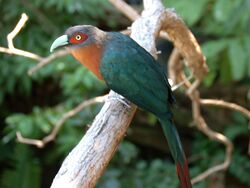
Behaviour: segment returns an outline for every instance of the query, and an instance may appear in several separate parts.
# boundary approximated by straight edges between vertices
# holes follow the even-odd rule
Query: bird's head
[[[66,30],[65,34],[57,38],[52,44],[50,50],[51,52],[55,50],[56,49],[63,47],[69,48],[70,53],[72,54],[74,58],[93,72],[99,79],[103,79],[99,69],[104,42],[107,38],[107,33],[93,26],[87,25],[80,25],[82,26],[77,26],[71,27]]]
[[[80,48],[88,45],[94,43],[100,43],[100,41],[104,38],[105,32],[104,32],[93,26],[87,25],[78,25],[80,26],[75,26],[68,28],[65,32],[65,34],[57,38],[52,44],[50,50],[50,52],[52,52],[56,49],[63,47],[68,47],[71,49]]]

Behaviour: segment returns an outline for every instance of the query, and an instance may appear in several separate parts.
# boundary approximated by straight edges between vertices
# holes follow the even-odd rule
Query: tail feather
[[[192,186],[189,175],[187,162],[185,160],[185,162],[182,166],[180,163],[176,163],[176,169],[180,183],[182,188],[192,188]]]
[[[192,186],[189,175],[187,162],[186,159],[178,133],[172,121],[171,120],[167,120],[163,119],[165,120],[160,120],[164,134],[167,139],[171,153],[173,157],[176,164],[176,169],[181,186],[181,188],[192,188]]]

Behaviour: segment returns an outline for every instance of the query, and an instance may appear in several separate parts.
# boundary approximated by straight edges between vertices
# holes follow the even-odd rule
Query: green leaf
[[[217,72],[213,71],[210,70],[209,72],[205,77],[203,81],[204,85],[208,87],[211,86],[214,81],[214,80],[216,77],[216,73]]]
[[[138,154],[138,150],[137,149],[132,143],[128,142],[122,142],[120,146],[119,147],[118,151],[121,156],[122,159],[124,163],[128,164],[128,162],[129,164],[134,157],[135,159]]]
[[[206,57],[207,58],[211,58],[216,56],[227,47],[228,43],[228,40],[224,39],[220,39],[220,40],[209,41],[203,44],[202,45],[202,50]]]
[[[216,20],[220,22],[224,22],[227,21],[232,13],[232,11],[234,8],[233,4],[236,4],[234,3],[240,0],[231,0],[229,4],[228,0],[217,0],[216,2],[215,0],[214,12],[214,16]]]
[[[250,162],[249,157],[243,155],[236,151],[234,151],[232,161],[229,168],[229,172],[241,182],[247,184],[249,187],[250,185],[249,173],[250,169]]]
[[[246,60],[247,68],[247,74],[249,78],[250,76],[250,36],[245,36],[243,42],[244,40],[244,52],[245,52],[247,56]]]
[[[244,50],[243,45],[240,40],[234,39],[232,40],[231,40],[229,44],[228,55],[231,68],[232,74],[233,79],[235,80],[239,80],[243,78],[246,70],[246,66],[247,54]]]
[[[4,97],[4,92],[2,90],[0,93],[0,104],[2,104]]]
[[[230,66],[230,64],[227,57],[223,57],[226,55],[223,54],[222,62],[220,64],[220,70],[219,68],[220,74],[220,80],[223,84],[227,84],[232,80],[232,76]]]
[[[201,18],[205,8],[206,8],[206,6],[209,1],[210,0],[198,0],[200,1],[194,0],[188,0],[190,1],[184,0],[178,0],[180,1],[172,0],[164,0],[164,4],[168,7],[172,7],[176,9],[177,13],[186,21],[189,26],[193,25]]]
[[[229,140],[233,140],[238,136],[242,134],[243,134],[247,135],[248,129],[247,124],[243,125],[245,124],[235,124],[229,127],[225,130],[225,135],[229,138],[231,139]]]
[[[12,188],[16,187],[21,188],[40,188],[41,178],[41,165],[38,164],[36,160],[31,154],[29,147],[26,145],[22,145],[18,144],[20,145],[16,145],[15,152],[12,157],[13,164],[12,162],[11,166],[14,168],[10,168],[2,173],[1,180],[1,184],[0,186],[6,188]]]

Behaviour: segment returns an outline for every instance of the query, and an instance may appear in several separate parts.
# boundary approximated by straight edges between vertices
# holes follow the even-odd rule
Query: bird
[[[158,119],[162,127],[165,136],[168,142],[169,148],[176,165],[176,169],[181,188],[192,188],[188,166],[184,151],[181,143],[180,138],[174,123],[171,109],[175,100],[172,93],[170,85],[167,78],[166,70],[153,58],[151,54],[142,47],[131,38],[118,32],[106,32],[94,26],[88,25],[76,25],[68,28],[63,35],[57,38],[52,44],[50,50],[52,52],[57,49],[64,47],[68,49],[74,58],[95,74],[99,79],[104,81],[109,88],[121,95],[139,107],[155,115]]]

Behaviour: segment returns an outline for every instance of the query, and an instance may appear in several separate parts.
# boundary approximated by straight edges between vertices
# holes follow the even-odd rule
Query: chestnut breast
[[[81,48],[71,49],[71,52],[75,59],[76,59],[82,64],[95,74],[100,80],[103,80],[103,78],[100,72],[100,71],[99,67],[101,62],[102,48],[101,46],[94,44],[90,44],[92,45],[85,46]]]

